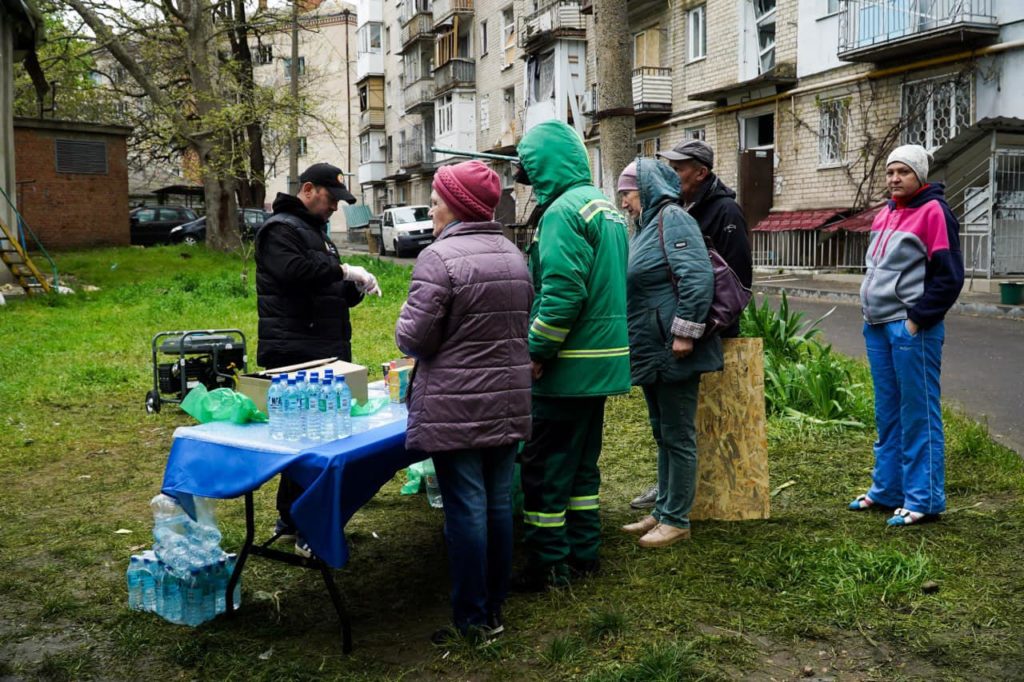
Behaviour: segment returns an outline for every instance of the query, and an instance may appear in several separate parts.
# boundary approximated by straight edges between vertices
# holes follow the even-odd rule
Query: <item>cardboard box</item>
[[[289,374],[302,370],[319,372],[322,379],[325,369],[332,369],[335,377],[344,376],[354,399],[362,403],[366,402],[368,375],[366,367],[342,361],[335,358],[327,358],[319,360],[283,367],[269,369],[259,372],[241,375],[238,379],[237,390],[250,397],[261,411],[266,412],[266,394],[274,375]]]

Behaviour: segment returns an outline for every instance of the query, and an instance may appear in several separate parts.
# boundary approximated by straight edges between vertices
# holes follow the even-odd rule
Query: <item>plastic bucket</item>
[[[1000,290],[1000,303],[1006,305],[1019,305],[1022,301],[1022,294],[1024,294],[1024,283],[1018,282],[1002,282],[999,284]]]

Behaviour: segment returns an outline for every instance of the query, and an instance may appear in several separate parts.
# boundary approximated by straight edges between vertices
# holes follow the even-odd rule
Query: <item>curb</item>
[[[789,297],[806,298],[828,301],[859,304],[860,300],[858,293],[772,285],[768,284],[759,284],[755,282],[753,288],[756,293],[774,295],[784,293]],[[1024,320],[1024,306],[1016,305],[1007,305],[968,301],[957,301],[950,310],[958,314],[1000,318],[1006,318]]]

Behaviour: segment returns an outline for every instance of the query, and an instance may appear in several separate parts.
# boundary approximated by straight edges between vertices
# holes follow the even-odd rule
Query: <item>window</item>
[[[516,38],[515,33],[515,22],[513,8],[511,6],[502,10],[502,18],[503,26],[502,30],[503,42],[503,68],[511,67],[514,63],[515,59]]]
[[[930,150],[936,149],[954,137],[973,122],[972,89],[970,80],[945,76],[904,85],[902,95],[902,118],[906,126],[903,132],[903,143],[921,145]]]
[[[826,166],[842,164],[845,160],[846,139],[848,126],[848,106],[846,100],[834,100],[822,102],[819,107],[819,165]]]
[[[386,159],[387,163],[393,163],[394,158],[393,151],[394,146],[393,143],[393,136],[389,135],[386,139]]]
[[[371,159],[370,138],[369,134],[360,135],[360,163],[369,163]]]
[[[652,157],[660,150],[660,137],[639,140],[636,146],[637,156]]]
[[[554,84],[554,50],[542,54],[530,57],[527,63],[527,82],[530,89],[527,100],[531,104],[550,100],[555,97]]]
[[[450,93],[436,100],[436,124],[437,136],[439,137],[448,133],[453,130],[453,99]]]
[[[479,53],[481,57],[488,53],[488,32],[487,34],[488,22],[484,20],[480,22],[480,46]]]
[[[379,54],[381,50],[381,24],[376,22],[370,22],[361,27],[358,32],[358,54],[375,53]]]
[[[706,140],[705,128],[702,126],[698,127],[688,128],[684,130],[684,139],[689,140]]]
[[[754,45],[748,44],[748,49],[752,51],[750,55],[757,63],[757,71],[754,75],[765,73],[775,67],[775,0],[749,0],[749,6],[753,11],[753,25],[749,34],[754,41]],[[748,12],[748,21],[751,16]]]
[[[291,80],[291,58],[286,58],[283,61],[285,78],[286,82]],[[305,59],[303,55],[298,58],[297,70],[299,77],[303,76],[305,73]]]
[[[514,87],[510,87],[503,90],[503,110],[502,114],[503,118],[503,130],[515,132],[516,113],[515,94]]]
[[[489,129],[489,116],[490,110],[489,99],[489,95],[482,95],[479,101],[480,111],[479,115],[480,125],[480,130],[485,131]]]
[[[391,52],[391,28],[387,27],[384,31],[384,45],[387,53],[390,54]]]
[[[134,216],[135,220],[140,223],[146,223],[154,221],[156,218],[157,213],[156,209],[146,208],[137,211]]]
[[[826,0],[826,15],[830,15],[838,13],[840,8],[840,0]]]
[[[257,64],[264,65],[272,64],[273,60],[273,46],[261,44],[257,46]]]
[[[368,108],[369,87],[367,83],[359,86],[358,90],[359,106],[359,110],[364,113]]]
[[[307,139],[305,136],[296,138],[297,146],[297,156],[302,157],[306,156],[307,150]]]
[[[108,171],[106,142],[100,141],[94,141],[63,139],[56,139],[56,171],[60,173],[91,174],[106,175]]]
[[[741,145],[742,149],[750,149],[774,147],[774,114],[766,114],[764,115],[751,117],[743,120]]]
[[[660,67],[660,31],[658,27],[654,27],[634,35],[633,64],[634,68],[650,67]]]
[[[687,53],[689,61],[693,61],[707,56],[706,33],[706,25],[705,18],[706,6],[702,5],[689,11],[687,19],[688,52]]]

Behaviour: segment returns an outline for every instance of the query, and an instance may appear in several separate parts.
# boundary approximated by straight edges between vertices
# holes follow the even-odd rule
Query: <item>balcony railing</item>
[[[425,107],[433,108],[433,100],[435,92],[435,83],[433,78],[429,77],[424,77],[406,85],[403,90],[403,107],[406,112],[412,112],[420,108]]]
[[[399,164],[402,168],[411,169],[433,164],[434,160],[434,155],[432,151],[428,149],[421,139],[414,138],[399,145]]]
[[[359,121],[359,127],[361,131],[372,128],[383,128],[385,125],[385,113],[384,109],[370,108],[360,112]]]
[[[401,38],[402,50],[404,51],[413,43],[418,40],[433,40],[434,36],[433,31],[433,22],[432,15],[428,13],[418,13],[412,17],[410,21],[402,26],[401,33]]]
[[[585,21],[580,11],[580,0],[557,0],[527,16],[520,19],[518,40],[520,48],[525,48],[536,42],[552,38],[572,36],[585,37]]]
[[[641,67],[632,70],[632,97],[637,116],[672,113],[672,68]]]
[[[880,61],[945,48],[962,47],[966,44],[997,39],[999,29],[994,11],[994,0],[845,0],[841,11],[838,56],[847,61]]]
[[[462,15],[472,14],[474,11],[474,0],[436,0],[433,4],[433,17],[435,26],[442,24],[452,16],[457,14]]]
[[[475,72],[475,62],[471,59],[457,57],[439,67],[434,70],[434,77],[436,89],[435,96],[442,94],[448,90],[457,87],[466,87],[475,88],[476,83]]]

